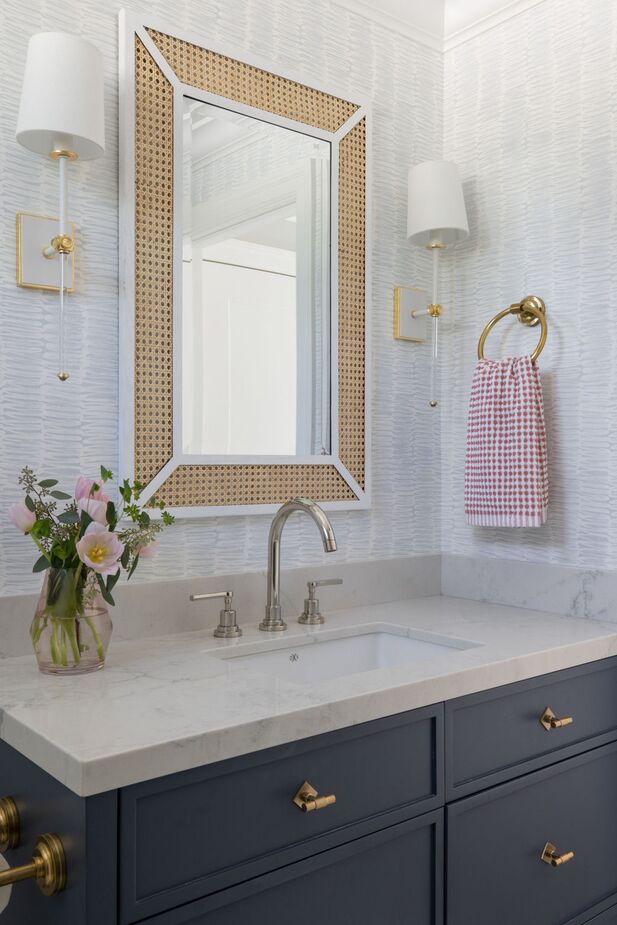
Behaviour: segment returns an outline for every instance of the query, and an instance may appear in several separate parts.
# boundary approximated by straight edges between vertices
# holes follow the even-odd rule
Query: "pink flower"
[[[103,500],[96,500],[87,496],[80,498],[77,502],[77,507],[79,511],[86,511],[94,521],[104,526],[107,526],[107,519],[106,514],[107,506],[107,502]]]
[[[137,553],[141,559],[151,559],[155,557],[157,553],[158,549],[158,543],[153,540],[148,544],[138,547]]]
[[[101,575],[113,575],[119,570],[119,560],[124,550],[124,545],[120,542],[115,534],[105,529],[104,525],[94,522],[89,525],[81,539],[77,542],[76,547],[79,557],[85,565]]]
[[[96,490],[93,491],[93,486],[98,483],[94,480],[82,476],[78,478],[75,488],[74,495],[77,502],[81,499],[90,497],[95,500],[107,502],[111,499],[104,493],[100,487]]]
[[[11,521],[15,527],[25,534],[29,533],[36,521],[35,513],[29,510],[23,502],[17,502],[9,507],[9,516]]]

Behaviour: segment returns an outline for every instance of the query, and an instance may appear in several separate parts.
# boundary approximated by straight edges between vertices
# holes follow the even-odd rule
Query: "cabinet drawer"
[[[289,925],[387,925],[442,925],[442,873],[443,809],[367,836],[231,889],[151,919],[151,925]]]
[[[195,899],[405,819],[443,805],[443,706],[438,705],[301,741],[125,789],[120,795],[120,885],[122,922],[132,922]],[[305,779],[322,794],[336,794],[336,804],[308,813],[300,811],[292,800]]]
[[[579,925],[615,902],[617,889],[617,742],[603,747],[460,801],[448,807],[447,886],[448,925],[495,925],[520,925],[524,922],[546,925]],[[540,860],[546,842],[554,843],[558,852],[574,851],[574,858],[559,867],[553,867]]]
[[[606,660],[458,699],[446,704],[446,790],[448,799],[454,799],[581,752],[590,747],[602,745],[617,738],[617,658]],[[573,717],[573,724],[546,731],[539,721],[548,706],[559,717]]]

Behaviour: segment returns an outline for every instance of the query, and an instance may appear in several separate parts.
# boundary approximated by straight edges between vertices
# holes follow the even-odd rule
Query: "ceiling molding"
[[[446,52],[483,33],[545,1],[543,0],[507,0],[492,4],[499,7],[492,12],[472,19],[463,26],[452,32],[448,31],[448,16],[447,12],[448,4],[446,0],[446,26],[443,45],[443,50]]]
[[[465,6],[454,15],[452,10],[448,13],[452,0],[440,0],[440,9],[437,0],[431,0],[430,10],[438,9],[438,15],[430,14],[431,26],[426,27],[429,20],[426,11],[427,7],[424,2],[408,3],[404,17],[400,12],[401,4],[395,0],[383,0],[379,9],[366,0],[332,0],[333,4],[361,16],[377,25],[390,30],[438,51],[446,52],[545,1],[541,0],[475,0],[464,0]],[[454,28],[448,26],[448,20],[454,21]],[[492,8],[491,13],[485,11]]]

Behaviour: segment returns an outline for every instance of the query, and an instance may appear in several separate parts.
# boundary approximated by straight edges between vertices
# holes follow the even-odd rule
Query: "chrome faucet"
[[[334,552],[337,548],[336,540],[332,526],[327,516],[317,503],[309,499],[297,498],[287,502],[278,510],[273,519],[269,534],[268,553],[267,600],[264,620],[259,626],[260,630],[270,632],[283,631],[287,629],[287,624],[283,621],[280,600],[280,549],[282,530],[289,516],[295,512],[304,513],[311,517],[319,528],[325,552]]]

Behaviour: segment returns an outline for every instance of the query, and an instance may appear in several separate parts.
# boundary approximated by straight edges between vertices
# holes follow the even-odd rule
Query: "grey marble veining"
[[[617,626],[597,621],[574,620],[538,612],[460,599],[432,597],[358,607],[334,612],[327,627],[346,628],[380,622],[475,643],[474,648],[455,650],[400,667],[370,671],[311,685],[294,684],[211,656],[222,649],[249,644],[267,647],[273,643],[257,630],[257,620],[246,627],[241,641],[214,640],[209,630],[113,644],[106,669],[93,675],[69,678],[40,676],[32,656],[0,660],[0,737],[80,795],[88,795],[216,761],[617,654]],[[291,624],[285,641],[294,643],[321,631]]]
[[[522,560],[451,555],[446,553],[442,558],[442,594],[505,604],[587,619],[617,622],[617,573],[598,569],[580,569],[561,565],[537,564]]]

